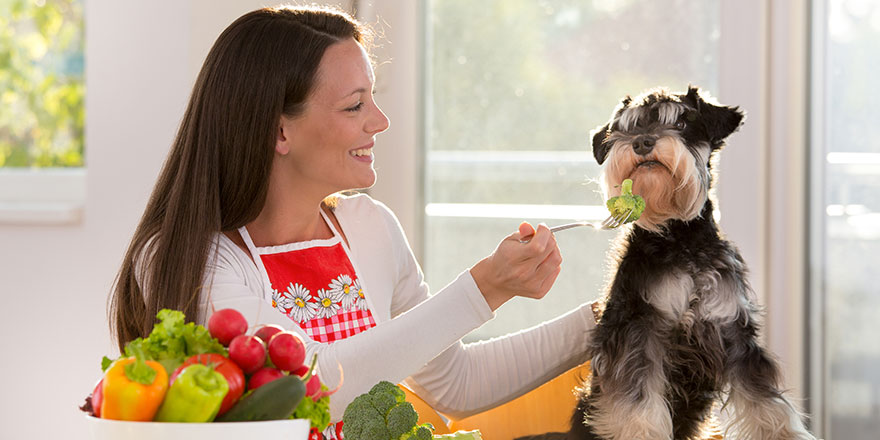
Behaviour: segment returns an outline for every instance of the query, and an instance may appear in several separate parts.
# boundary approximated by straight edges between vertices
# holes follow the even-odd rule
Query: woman
[[[331,419],[339,421],[347,404],[380,380],[406,383],[439,410],[457,417],[471,414],[511,399],[579,363],[594,321],[588,305],[539,327],[485,343],[463,345],[459,339],[492,318],[496,309],[515,295],[542,299],[559,274],[561,258],[553,236],[543,224],[536,230],[526,223],[500,243],[496,250],[431,297],[401,228],[391,211],[366,195],[340,196],[339,191],[372,186],[377,178],[371,162],[375,136],[388,128],[390,122],[372,100],[373,72],[365,47],[369,43],[365,29],[346,14],[326,9],[280,7],[257,10],[239,18],[218,37],[200,73],[177,136],[121,268],[111,301],[118,345],[149,332],[158,309],[175,308],[203,324],[214,309],[235,308],[247,317],[250,325],[276,323],[299,333],[306,340],[308,358],[317,352],[320,377],[334,388],[339,364],[345,372],[345,384],[331,400]],[[534,234],[527,243],[519,239]]]

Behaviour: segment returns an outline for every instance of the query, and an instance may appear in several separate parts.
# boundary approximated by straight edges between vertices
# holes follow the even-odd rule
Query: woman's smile
[[[349,151],[349,155],[356,160],[369,163],[373,161],[373,156],[372,152],[374,143],[370,141],[370,143],[361,147],[356,148]]]

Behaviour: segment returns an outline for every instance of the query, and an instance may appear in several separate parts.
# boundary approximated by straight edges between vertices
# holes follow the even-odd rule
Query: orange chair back
[[[423,400],[409,390],[403,387],[409,401],[420,415],[419,423],[431,423],[435,428],[435,434],[446,434],[457,431],[479,429],[484,439],[491,440],[512,440],[518,437],[549,432],[567,432],[570,428],[570,419],[577,402],[574,390],[590,375],[589,361],[564,373],[543,385],[518,398],[490,410],[459,420],[452,420],[438,413]],[[723,440],[716,417],[713,416],[707,430],[704,434],[705,440]]]
[[[463,419],[446,422],[447,417],[442,416],[411,391],[403,387],[409,401],[420,415],[419,423],[432,423],[435,428],[435,434],[443,434],[463,430],[479,429],[484,439],[493,440],[511,440],[517,437],[555,431],[560,432],[569,430],[570,418],[577,402],[574,390],[589,374],[589,362],[566,372],[543,385],[520,397],[495,408]]]

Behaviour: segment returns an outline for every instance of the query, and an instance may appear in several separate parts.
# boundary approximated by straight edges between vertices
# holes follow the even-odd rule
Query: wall
[[[106,317],[107,299],[115,274],[176,130],[200,64],[218,33],[241,13],[263,6],[265,2],[252,0],[133,1],[88,0],[86,4],[86,37],[87,127],[86,131],[87,193],[82,222],[71,226],[36,226],[0,225],[0,307],[7,316],[0,323],[2,337],[4,397],[0,403],[0,438],[89,438],[87,424],[77,408],[100,376],[100,362],[102,355],[116,356]]]

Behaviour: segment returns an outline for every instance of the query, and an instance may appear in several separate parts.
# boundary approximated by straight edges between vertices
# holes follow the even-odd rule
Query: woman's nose
[[[371,133],[379,133],[383,132],[389,128],[390,122],[388,118],[380,108],[375,104],[372,114],[365,127],[366,130]]]

